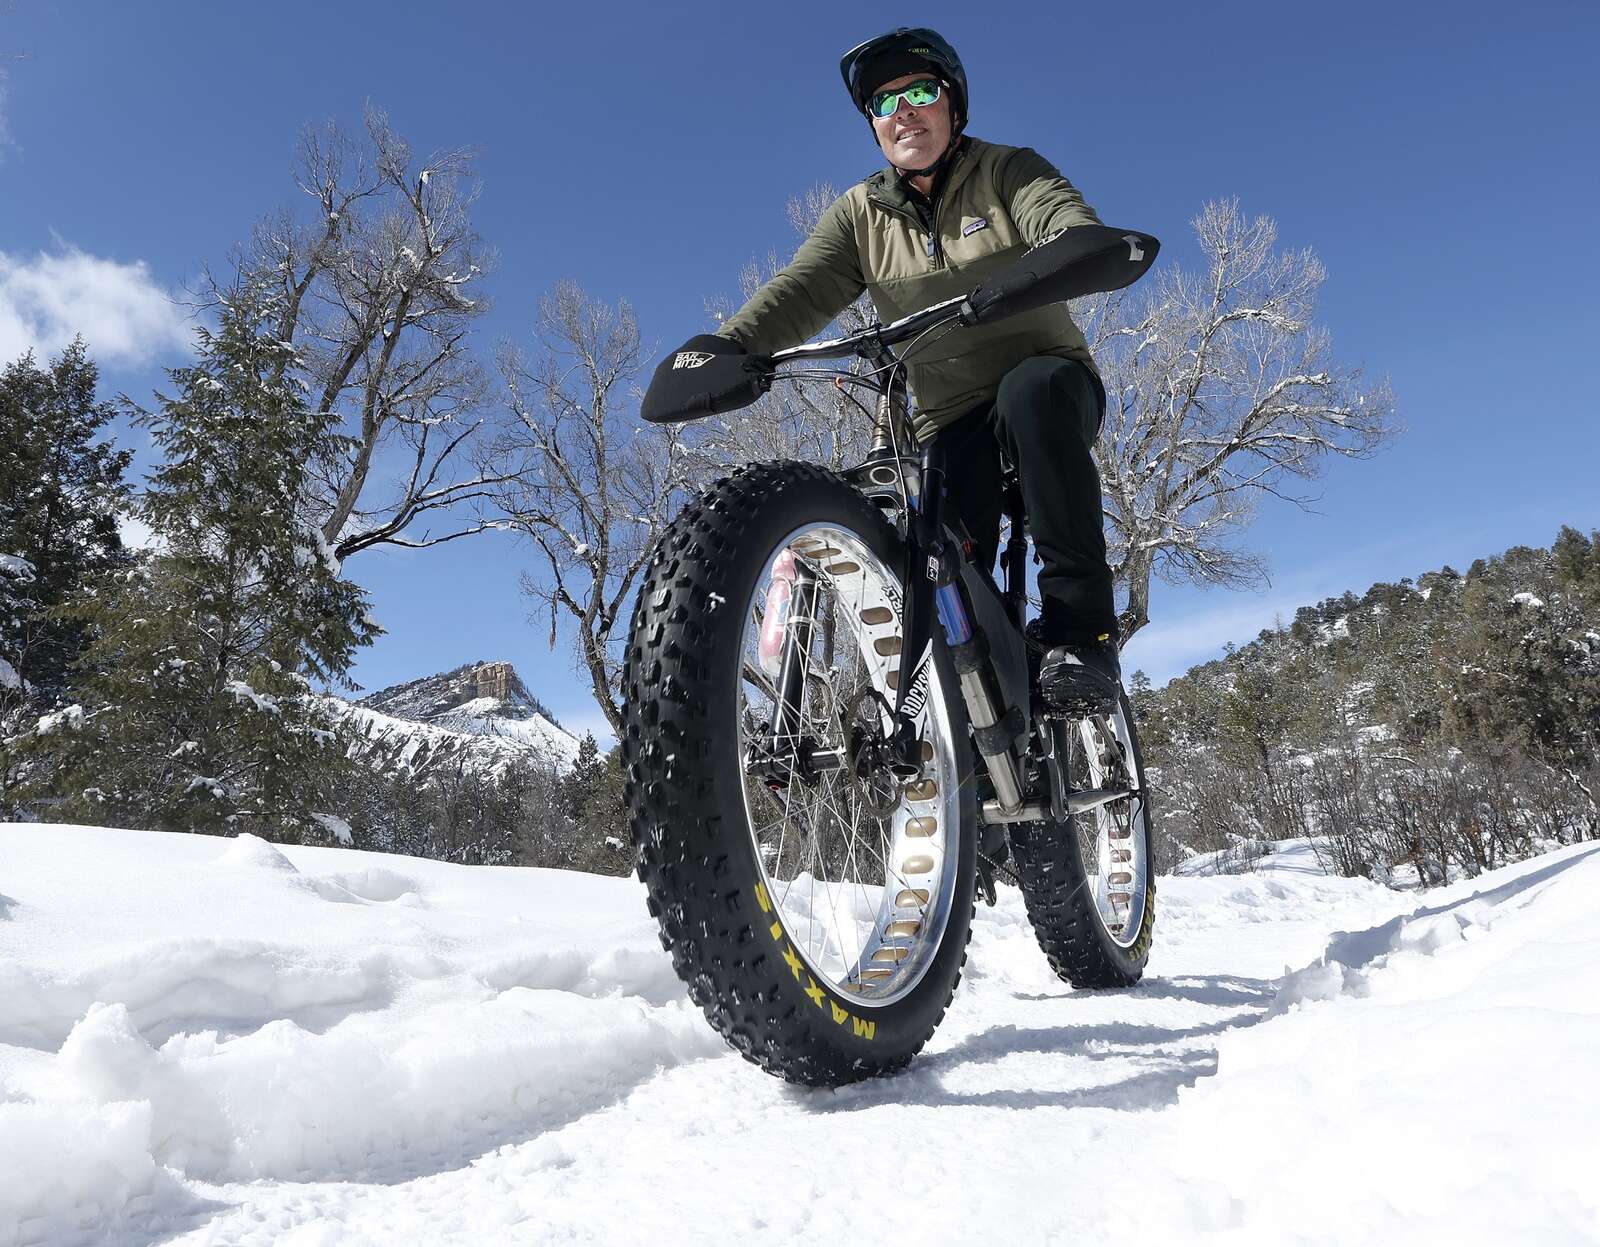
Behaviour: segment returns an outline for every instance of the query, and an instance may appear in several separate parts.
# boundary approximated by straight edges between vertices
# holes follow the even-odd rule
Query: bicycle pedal
[[[1044,715],[1045,719],[1075,722],[1112,713],[1115,707],[1093,699],[1058,701],[1049,705]]]

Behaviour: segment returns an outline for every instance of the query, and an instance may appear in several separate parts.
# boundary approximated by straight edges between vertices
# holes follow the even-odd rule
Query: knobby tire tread
[[[1130,987],[1141,979],[1153,940],[1156,891],[1155,873],[1146,870],[1147,894],[1139,935],[1128,948],[1119,948],[1111,939],[1097,912],[1080,858],[1076,828],[1069,823],[1039,822],[1016,824],[1009,830],[1012,860],[1031,926],[1054,973],[1077,989],[1112,989]],[[1150,818],[1146,783],[1144,816],[1147,856]],[[1123,706],[1133,732],[1131,708],[1124,697]]]
[[[889,1037],[881,1020],[878,1032],[887,1042],[865,1052],[816,1016],[797,979],[757,926],[747,826],[725,826],[726,796],[717,789],[723,749],[736,724],[718,721],[708,707],[726,703],[730,665],[713,640],[728,611],[744,612],[746,564],[770,553],[741,540],[763,510],[818,489],[836,494],[840,520],[857,527],[886,523],[870,504],[834,474],[813,465],[794,462],[753,465],[722,479],[681,513],[662,537],[648,565],[636,605],[622,677],[625,786],[638,876],[647,888],[649,911],[659,922],[661,942],[693,1001],[734,1050],[775,1076],[805,1085],[834,1086],[903,1069],[924,1045],[945,1013],[964,965],[974,904],[972,828],[964,817],[960,843],[966,860],[964,895],[960,873],[944,939],[959,941],[953,968],[932,966],[912,994],[939,995],[925,1000],[910,1032]],[[966,734],[964,713],[955,721],[959,766]]]

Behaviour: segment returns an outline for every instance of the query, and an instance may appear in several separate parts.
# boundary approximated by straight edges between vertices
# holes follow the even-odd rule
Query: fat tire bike
[[[820,361],[862,359],[863,372],[821,374],[872,390],[873,448],[863,464],[839,474],[805,462],[762,463],[732,472],[693,500],[663,534],[646,569],[632,620],[623,673],[625,787],[638,872],[675,969],[715,1029],[745,1058],[794,1083],[835,1086],[905,1068],[941,1021],[962,972],[978,894],[994,904],[997,873],[1016,882],[1042,950],[1059,977],[1077,988],[1126,988],[1144,973],[1156,917],[1148,796],[1133,713],[1124,692],[1111,712],[1068,718],[1043,703],[1023,631],[1027,608],[1027,522],[1014,470],[1006,474],[1001,582],[970,560],[971,538],[942,497],[946,455],[937,435],[919,446],[912,435],[903,363],[930,335],[1133,281],[1147,270],[1160,244],[1146,234],[1080,226],[1036,248],[970,293],[891,323],[762,359],[763,381],[817,374]]]

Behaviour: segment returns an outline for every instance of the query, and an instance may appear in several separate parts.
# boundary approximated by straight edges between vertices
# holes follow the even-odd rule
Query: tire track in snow
[[[930,1242],[969,1241],[988,1181],[1054,1154],[1062,1182],[1075,1164],[1093,1165],[1097,1150],[1122,1146],[1151,1114],[1174,1105],[1183,1091],[1216,1072],[1218,1043],[1264,1019],[1278,987],[1274,972],[1315,956],[1342,914],[1369,921],[1399,901],[1366,886],[1231,878],[1187,884],[1169,904],[1179,943],[1163,948],[1153,976],[1128,993],[1077,993],[1055,979],[1039,952],[1016,895],[1007,891],[998,910],[980,909],[963,987],[929,1049],[902,1075],[832,1091],[795,1088],[769,1078],[734,1056],[668,1068],[619,1097],[522,1144],[506,1146],[453,1173],[435,1173],[399,1187],[300,1187],[293,1193],[231,1186],[212,1193],[239,1206],[211,1225],[232,1241],[265,1243],[294,1232],[338,1234],[341,1242],[382,1242],[410,1232],[440,1243],[497,1241],[702,1243],[753,1234],[776,1241],[850,1240],[887,1234]],[[901,1179],[931,1166],[940,1177],[891,1198]],[[1001,1218],[1011,1242],[1047,1240],[1013,1233],[1010,1205]]]

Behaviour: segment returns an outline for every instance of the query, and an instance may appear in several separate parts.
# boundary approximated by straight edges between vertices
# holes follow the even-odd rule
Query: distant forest
[[[1474,562],[1464,574],[1449,567],[1300,609],[1292,622],[1155,690],[1143,681],[1133,691],[1154,791],[1159,861],[1164,870],[1195,854],[1222,851],[1221,868],[1247,865],[1269,839],[1316,835],[1327,865],[1342,874],[1434,884],[1600,834],[1600,535],[1563,527],[1550,549],[1520,547]]]

